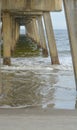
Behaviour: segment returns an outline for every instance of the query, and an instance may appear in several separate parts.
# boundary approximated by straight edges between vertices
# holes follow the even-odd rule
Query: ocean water
[[[9,66],[1,66],[1,82],[0,80],[1,88],[0,105],[1,109],[2,107],[9,108],[9,107],[14,108],[18,108],[35,107],[37,110],[37,107],[41,107],[43,109],[51,108],[58,109],[77,109],[77,96],[73,70],[72,61],[70,50],[69,40],[68,39],[67,30],[55,30],[55,35],[58,51],[60,63],[60,65],[51,65],[51,61],[50,58],[51,57],[45,58],[41,56],[37,57],[32,57],[26,58],[28,57],[19,58],[21,57],[16,58],[12,58],[12,66],[8,67]]]

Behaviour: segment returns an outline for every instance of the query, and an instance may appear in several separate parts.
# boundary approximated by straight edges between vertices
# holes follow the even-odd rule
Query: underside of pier
[[[54,35],[52,23],[50,15],[50,11],[61,11],[62,1],[60,0],[39,0],[19,0],[2,0],[2,14],[1,12],[2,23],[3,41],[3,64],[6,65],[11,65],[11,51],[12,53],[15,49],[16,44],[18,39],[19,39],[19,28],[24,25],[27,31],[27,37],[28,37],[37,43],[37,46],[41,48],[42,48],[42,52],[44,56],[48,56],[48,52],[47,47],[44,30],[42,19],[44,19],[44,23],[45,25],[48,42],[48,44],[50,52],[51,60],[52,64],[59,64],[58,54],[57,51]]]

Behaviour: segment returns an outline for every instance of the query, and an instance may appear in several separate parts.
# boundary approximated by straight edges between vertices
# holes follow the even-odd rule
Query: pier
[[[44,20],[44,22],[46,33],[48,43],[49,51],[51,59],[51,64],[60,64],[58,54],[55,38],[53,28],[52,22],[52,18],[50,16],[50,12],[54,12],[61,11],[62,9],[62,0],[22,0],[0,0],[1,6],[1,16],[2,24],[3,42],[3,64],[6,65],[11,65],[11,57],[12,51],[14,54],[15,47],[17,42],[19,38],[19,30],[21,25],[25,26],[25,27],[27,31],[26,36],[34,41],[37,45],[37,47],[43,48],[42,49],[42,51],[43,55],[47,57],[48,56],[48,52],[47,45],[44,32],[43,22]],[[76,82],[76,87],[77,85],[77,45],[77,17],[77,0],[63,0],[63,2],[65,13],[68,31],[70,44],[71,51],[73,64]],[[77,90],[77,87],[76,88]]]
[[[44,19],[44,23],[45,25],[48,42],[49,50],[51,58],[51,63],[54,64],[59,64],[59,61],[57,49],[54,35],[52,23],[52,20],[50,16],[50,11],[61,11],[62,7],[62,2],[61,0],[55,1],[57,0],[43,0],[39,2],[39,0],[17,0],[11,1],[7,0],[3,0],[2,3],[2,16],[1,14],[2,19],[3,41],[3,64],[6,65],[11,65],[11,52],[13,52],[15,48],[17,40],[19,39],[19,27],[22,25],[24,25],[27,31],[27,36],[36,42],[37,46],[40,46],[38,47],[42,48],[43,55],[48,56],[48,52],[45,37],[44,30],[42,21],[42,17]]]
[[[71,130],[77,130],[77,92],[76,94],[77,86],[77,0],[0,0],[0,58],[0,130],[26,130],[24,129],[31,130]],[[52,18],[50,12],[62,12],[62,5],[63,3],[65,14],[68,33],[71,52],[73,66],[76,84],[76,91],[75,88],[73,74],[72,66],[70,67],[67,65],[60,65],[59,57],[54,33],[53,23],[52,22]],[[59,46],[63,53],[59,53],[63,56],[60,58],[69,58],[69,54],[68,44],[66,44],[65,48],[61,48],[65,46],[64,42],[68,43],[68,38],[66,36],[67,34],[65,29],[61,31],[57,31],[58,37],[60,43]],[[32,47],[35,46],[37,55],[41,49],[41,55],[43,55],[42,60],[39,55],[38,57],[31,57],[33,53],[30,54],[30,58],[21,58],[20,56],[22,52],[21,51],[25,52],[25,45],[27,48],[27,52],[29,53],[30,46]],[[25,35],[20,35],[20,27],[23,25],[26,31]],[[12,58],[16,53],[16,49],[18,49],[18,58]],[[66,48],[68,51],[62,50]],[[49,55],[51,61],[49,61]],[[61,37],[63,38],[61,42]],[[64,59],[63,63],[66,61]],[[65,37],[67,40],[64,40]],[[26,54],[23,55],[26,57]],[[12,63],[13,60],[13,65]]]

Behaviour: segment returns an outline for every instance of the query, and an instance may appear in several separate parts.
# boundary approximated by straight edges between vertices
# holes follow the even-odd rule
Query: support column
[[[75,77],[76,85],[76,91],[77,89],[77,0],[63,0],[65,12],[67,24],[68,31],[70,43],[71,50],[73,63]]]
[[[52,64],[59,64],[58,54],[56,45],[54,35],[53,28],[51,20],[50,13],[49,12],[45,12],[43,16],[46,30],[48,41],[49,49],[51,58]]]
[[[3,25],[2,23],[1,30],[1,39],[3,39]]]
[[[26,27],[28,32],[28,36],[33,40],[34,40],[34,33],[32,24],[32,20],[30,23],[26,24]]]
[[[33,18],[31,22],[27,24],[26,23],[27,35],[37,44],[37,48],[40,48],[41,47],[39,34],[38,31],[37,23],[36,22],[36,18]]]
[[[35,39],[39,49],[41,46],[40,40],[39,33],[36,21],[36,18],[33,18],[32,22],[33,20],[33,26],[35,34]]]
[[[16,26],[16,30],[15,28],[16,32],[16,43],[18,41],[19,37],[20,30],[19,25],[17,22],[15,22]]]
[[[10,61],[11,53],[11,44],[12,40],[11,33],[12,28],[11,27],[11,17],[9,13],[8,12],[4,12],[2,16],[3,26],[3,64],[6,65],[11,65],[11,59]]]
[[[15,20],[12,16],[11,20],[13,21],[11,21],[12,31],[12,41],[11,48],[12,52],[14,52],[16,44],[16,25]]]
[[[30,24],[30,27],[32,31],[33,40],[36,42],[37,41],[36,36],[35,28],[33,18]]]
[[[38,26],[40,38],[42,50],[43,50],[43,54],[44,56],[48,56],[48,52],[46,42],[44,31],[42,20],[42,16],[38,16]]]

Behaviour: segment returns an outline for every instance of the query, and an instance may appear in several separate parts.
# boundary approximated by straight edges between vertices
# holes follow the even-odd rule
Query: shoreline
[[[75,109],[76,110],[62,109],[51,109],[53,108],[49,109],[45,109],[37,108],[38,109],[34,108],[28,108],[24,109],[26,108],[19,109],[15,108],[13,109],[7,108],[9,109],[4,108],[0,108],[0,117],[1,115],[4,116],[2,115],[15,116],[23,116],[24,114],[24,116],[28,115],[29,116],[77,116],[77,110]]]

